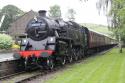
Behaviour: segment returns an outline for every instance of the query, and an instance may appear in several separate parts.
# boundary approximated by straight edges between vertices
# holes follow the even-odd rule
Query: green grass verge
[[[85,60],[84,59],[81,63],[77,63],[64,70],[61,72],[54,74],[56,75],[52,77],[52,78],[45,82],[48,83],[125,83],[125,49],[123,49],[123,53],[118,53],[118,49],[116,48],[107,53],[103,55],[95,56],[90,57]]]

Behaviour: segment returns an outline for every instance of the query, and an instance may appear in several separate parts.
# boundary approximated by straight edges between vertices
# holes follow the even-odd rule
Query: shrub
[[[13,42],[12,37],[11,37],[8,35],[4,34],[0,34],[0,49],[7,49],[11,48]]]

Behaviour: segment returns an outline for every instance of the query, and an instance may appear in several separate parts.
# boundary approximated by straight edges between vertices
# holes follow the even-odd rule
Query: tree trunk
[[[121,36],[119,34],[119,52],[122,53],[122,45]]]

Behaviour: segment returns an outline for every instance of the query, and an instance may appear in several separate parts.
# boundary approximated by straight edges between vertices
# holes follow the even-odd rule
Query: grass
[[[85,60],[84,59],[81,63],[77,63],[71,66],[63,71],[56,74],[52,78],[45,82],[48,83],[125,83],[125,78],[124,80],[125,76],[125,49],[123,49],[123,53],[121,54],[118,53],[118,49],[114,48],[116,49],[114,49],[107,53],[103,55],[95,56],[90,57]]]

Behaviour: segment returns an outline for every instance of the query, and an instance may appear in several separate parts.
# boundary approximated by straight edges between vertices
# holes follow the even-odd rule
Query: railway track
[[[43,69],[35,71],[28,72],[24,71],[17,73],[16,73],[12,75],[10,75],[0,78],[0,82],[5,83],[11,83],[9,82],[14,83],[25,83],[34,79],[39,78],[37,77],[42,77],[42,76],[56,72],[59,70],[67,68],[70,64],[70,66],[73,65],[75,63],[79,63],[85,59],[87,58],[85,58],[80,60],[79,60],[72,63],[66,64],[66,65],[62,67],[63,66],[58,66],[56,67],[52,70],[43,70]],[[96,54],[101,55],[102,55],[108,52],[109,50],[110,52],[110,49],[102,52],[96,53],[93,55],[98,55]]]
[[[16,83],[25,83],[32,80],[42,76],[56,72],[61,69],[64,69],[64,66],[63,68],[60,66],[57,67],[52,70],[48,70],[44,71],[43,69],[43,71],[38,73],[38,74],[35,75],[27,78],[21,79],[23,80],[16,81]]]
[[[28,72],[24,70],[19,71],[15,73],[13,73],[9,75],[7,75],[0,77],[0,83],[2,82],[2,83],[5,81],[17,79],[19,79],[15,77],[26,75],[25,74],[36,72],[34,71],[38,69],[39,68],[35,68],[33,69],[29,72]],[[8,83],[8,82],[4,82],[6,83]]]
[[[24,83],[31,80],[36,78],[40,76],[47,75],[45,74],[53,73],[59,70],[63,69],[67,66],[70,64],[68,64],[66,65],[62,67],[63,66],[58,66],[56,67],[52,70],[45,70],[41,69],[40,71],[40,69],[35,71],[27,72],[25,71],[21,72],[11,75],[1,78],[0,83]],[[73,64],[73,63],[72,62],[72,64]]]
[[[27,77],[27,78],[31,78],[30,77],[35,75],[41,72],[38,70],[35,71],[27,72],[25,71],[14,74],[1,79],[0,82],[1,83],[14,83]]]
[[[17,75],[25,73],[27,71],[20,71],[22,72],[13,73],[15,74],[8,75],[1,77],[0,76],[0,80],[5,80],[9,78],[11,78]]]

